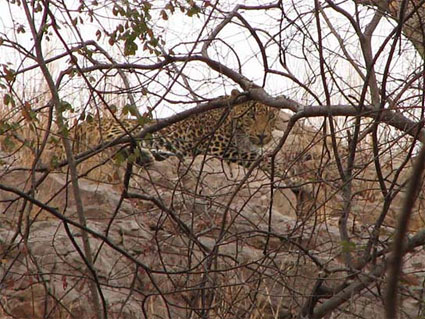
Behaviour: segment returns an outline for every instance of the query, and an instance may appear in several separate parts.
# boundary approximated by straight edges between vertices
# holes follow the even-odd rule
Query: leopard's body
[[[102,144],[119,144],[124,152],[120,152],[141,166],[147,166],[155,160],[163,160],[170,156],[176,156],[182,159],[186,157],[194,157],[198,155],[208,155],[217,157],[227,162],[236,163],[249,169],[261,157],[258,167],[266,173],[272,173],[271,162],[267,156],[263,156],[263,147],[271,141],[278,111],[273,108],[261,103],[253,101],[248,101],[232,106],[228,106],[193,115],[183,120],[170,125],[141,138],[140,133],[147,126],[134,119],[117,119],[101,117],[79,123],[70,130],[68,137],[72,140],[74,156],[83,152],[86,156],[77,158],[79,162],[85,162],[94,167],[100,167],[112,157],[110,152],[86,162],[86,157],[90,155],[90,151]],[[299,184],[304,189],[304,183],[298,179],[298,174],[293,166],[289,168],[281,162],[274,166],[273,174],[284,184],[294,190],[299,189]],[[51,169],[66,164],[65,152],[62,145],[55,136],[53,143],[49,143],[47,156],[41,161],[48,164]],[[17,140],[29,145],[24,137]],[[120,144],[125,138],[127,144]],[[129,140],[136,143],[128,144]]]
[[[211,110],[204,113],[194,115],[182,121],[175,123],[156,132],[144,138],[142,142],[137,141],[141,148],[142,152],[151,154],[151,160],[164,158],[170,155],[174,155],[179,157],[196,156],[200,154],[206,154],[216,156],[229,162],[237,163],[245,167],[250,167],[255,160],[260,156],[262,147],[271,141],[277,113],[275,109],[252,100],[229,108]],[[134,138],[143,128],[138,121],[129,119],[118,121],[114,119],[103,118],[98,121],[85,122],[77,126],[74,141],[77,153],[83,151],[100,143],[114,140],[130,132]],[[146,153],[143,158],[140,162],[146,162]]]

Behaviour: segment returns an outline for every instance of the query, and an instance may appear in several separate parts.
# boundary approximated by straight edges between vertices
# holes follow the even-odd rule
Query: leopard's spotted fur
[[[216,156],[229,162],[233,162],[249,168],[261,153],[261,147],[270,142],[272,137],[272,131],[274,127],[277,113],[275,109],[260,103],[251,101],[233,106],[229,109],[216,109],[203,113],[194,115],[180,122],[175,123],[145,138],[139,145],[142,145],[143,159],[139,162],[146,162],[146,153],[152,154],[150,160],[161,159],[170,155],[175,155],[181,158],[188,156],[196,156],[200,154],[206,154]],[[113,140],[125,135],[125,130],[136,137],[143,127],[135,120],[128,119],[119,121],[104,118],[99,121],[85,122],[75,128],[74,142],[79,146],[75,149],[77,153],[97,144]]]

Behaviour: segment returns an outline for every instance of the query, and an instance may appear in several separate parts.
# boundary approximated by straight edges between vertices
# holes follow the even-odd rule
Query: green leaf
[[[116,105],[115,104],[111,104],[110,106],[109,104],[109,109],[112,113],[116,113],[118,109]]]
[[[53,155],[50,161],[50,166],[53,168],[57,168],[59,165],[60,161],[58,156],[57,155]]]
[[[195,15],[198,15],[200,13],[200,9],[197,5],[193,5],[187,12],[187,16],[191,17]]]
[[[86,120],[88,123],[92,123],[94,120],[94,118],[92,114],[88,113],[86,116]]]
[[[10,105],[8,104],[12,103],[13,99],[9,94],[5,94],[3,97],[3,104],[6,105]]]
[[[37,120],[38,122],[37,116],[37,112],[32,110],[29,111],[29,116],[30,116],[32,120]]]
[[[74,109],[70,103],[66,101],[62,100],[60,103],[59,108],[59,112],[61,112],[61,113],[66,111],[70,111],[72,114],[74,111]]]
[[[6,136],[6,137],[3,141],[2,143],[3,147],[6,151],[11,151],[15,149],[15,144],[11,138],[10,136]]]
[[[341,245],[342,251],[343,252],[345,253],[354,251],[356,248],[356,244],[352,242],[346,241],[341,241]]]
[[[123,107],[122,112],[123,115],[131,114],[133,116],[137,116],[138,112],[137,107],[135,105],[127,104]]]
[[[129,112],[128,105],[125,105],[122,109],[122,115],[127,115]]]
[[[50,144],[54,145],[58,145],[60,143],[60,139],[57,138],[53,136],[50,136],[49,141]]]
[[[3,65],[3,70],[5,74],[5,75],[4,79],[5,78],[7,82],[11,82],[14,81],[15,77],[15,71],[9,68],[5,65]]]
[[[64,127],[60,130],[62,135],[66,138],[70,137],[69,136],[69,129],[65,127]]]
[[[124,152],[122,151],[119,152],[114,155],[114,161],[117,162],[115,163],[119,165],[121,164],[126,160],[126,156]]]
[[[1,121],[0,122],[0,135],[3,135],[9,128],[9,124],[7,122]]]
[[[154,38],[153,38],[148,42],[154,47],[156,47],[158,44],[158,39]]]
[[[138,119],[138,124],[142,126],[143,127],[147,124],[151,122],[153,120],[150,117],[146,116],[142,116],[142,117]]]
[[[127,158],[127,161],[131,163],[137,162],[136,161],[138,157],[135,153],[130,154]]]
[[[126,39],[124,47],[124,52],[125,56],[135,55],[137,50],[138,50],[138,46],[134,41],[134,39]]]

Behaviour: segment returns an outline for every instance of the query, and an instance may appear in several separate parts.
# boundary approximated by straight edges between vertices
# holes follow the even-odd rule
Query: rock
[[[199,309],[208,309],[208,318],[288,318],[299,313],[311,294],[319,276],[323,276],[323,284],[330,289],[349,283],[349,269],[345,266],[342,251],[349,249],[356,262],[361,258],[375,222],[382,210],[378,184],[370,177],[374,173],[370,155],[357,158],[364,168],[357,170],[353,184],[353,201],[348,223],[352,244],[342,243],[338,223],[344,206],[338,170],[331,153],[324,152],[319,136],[297,127],[277,156],[277,163],[285,168],[296,166],[301,180],[312,184],[312,196],[304,197],[289,190],[276,178],[273,190],[268,176],[255,168],[248,177],[245,168],[210,157],[199,156],[182,162],[172,157],[142,169],[134,167],[129,193],[137,195],[121,201],[123,169],[109,163],[96,169],[96,175],[79,179],[80,192],[89,229],[107,238],[109,242],[90,236],[96,274],[110,318],[195,318]],[[10,192],[0,191],[0,249],[1,303],[0,318],[47,318],[88,317],[94,315],[90,287],[93,278],[76,246],[83,252],[81,229],[68,223],[70,234],[65,230],[65,218],[79,223],[73,192],[64,173],[50,173],[37,188],[35,198],[58,211],[64,217],[58,218],[34,204],[30,205]],[[402,313],[414,315],[421,289],[421,278],[425,261],[423,252],[419,251],[410,255],[403,268],[403,288],[411,294],[403,296]],[[376,287],[372,286],[332,313],[340,318],[383,318],[383,307]],[[31,184],[26,171],[9,171],[9,165],[1,173],[1,183],[28,192]],[[397,215],[403,196],[402,191],[395,198],[378,241],[385,243],[392,239]],[[422,211],[423,199],[419,199],[411,226],[412,230],[423,227]],[[282,136],[288,117],[282,114],[276,139]],[[385,168],[388,178],[395,176],[394,164]],[[409,177],[407,171],[402,171],[401,183]],[[366,275],[372,265],[367,265],[361,272]],[[84,171],[91,167],[87,163],[79,168]],[[102,182],[95,181],[96,176],[106,177]],[[43,175],[37,172],[36,180]]]

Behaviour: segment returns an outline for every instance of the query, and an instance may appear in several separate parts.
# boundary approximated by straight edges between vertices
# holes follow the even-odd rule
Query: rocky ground
[[[95,181],[93,176],[80,179],[80,189],[88,228],[92,231],[91,244],[98,287],[109,318],[292,318],[314,301],[309,297],[320,282],[329,289],[349,285],[375,266],[370,263],[351,276],[344,264],[343,251],[350,250],[355,267],[356,257],[361,255],[372,228],[382,210],[379,190],[373,180],[373,165],[360,171],[353,184],[355,192],[349,224],[351,242],[348,246],[341,242],[338,223],[342,208],[342,194],[335,189],[338,175],[333,161],[323,164],[323,141],[298,126],[277,157],[279,165],[297,165],[297,170],[307,183],[315,180],[319,167],[326,167],[320,175],[328,181],[319,188],[308,188],[308,194],[295,193],[278,182],[271,190],[270,177],[255,169],[246,180],[246,170],[236,165],[229,165],[218,159],[199,156],[181,163],[175,157],[156,163],[147,169],[135,170],[128,199],[121,199],[123,169],[112,165],[101,167],[102,182]],[[74,199],[66,173],[50,173],[31,194],[31,176],[27,171],[13,170],[14,161],[4,164],[0,175],[0,184],[14,189],[0,191],[0,290],[0,318],[93,318],[89,281],[94,280],[81,255],[82,243],[81,230],[71,224],[78,221]],[[383,277],[333,311],[331,318],[383,318],[382,291],[385,286]],[[406,259],[403,277],[403,295],[400,299],[402,318],[417,318],[421,300],[424,254],[419,250]],[[402,191],[387,214],[379,239],[383,245],[391,239],[402,198]],[[420,200],[411,223],[412,234],[423,227],[422,204]],[[16,194],[16,190],[26,191],[39,202],[25,201]],[[317,311],[332,294],[328,291],[326,297],[316,304]],[[283,136],[284,116],[275,137]],[[370,153],[357,161],[369,163]],[[38,173],[32,176],[37,180],[43,175]]]

